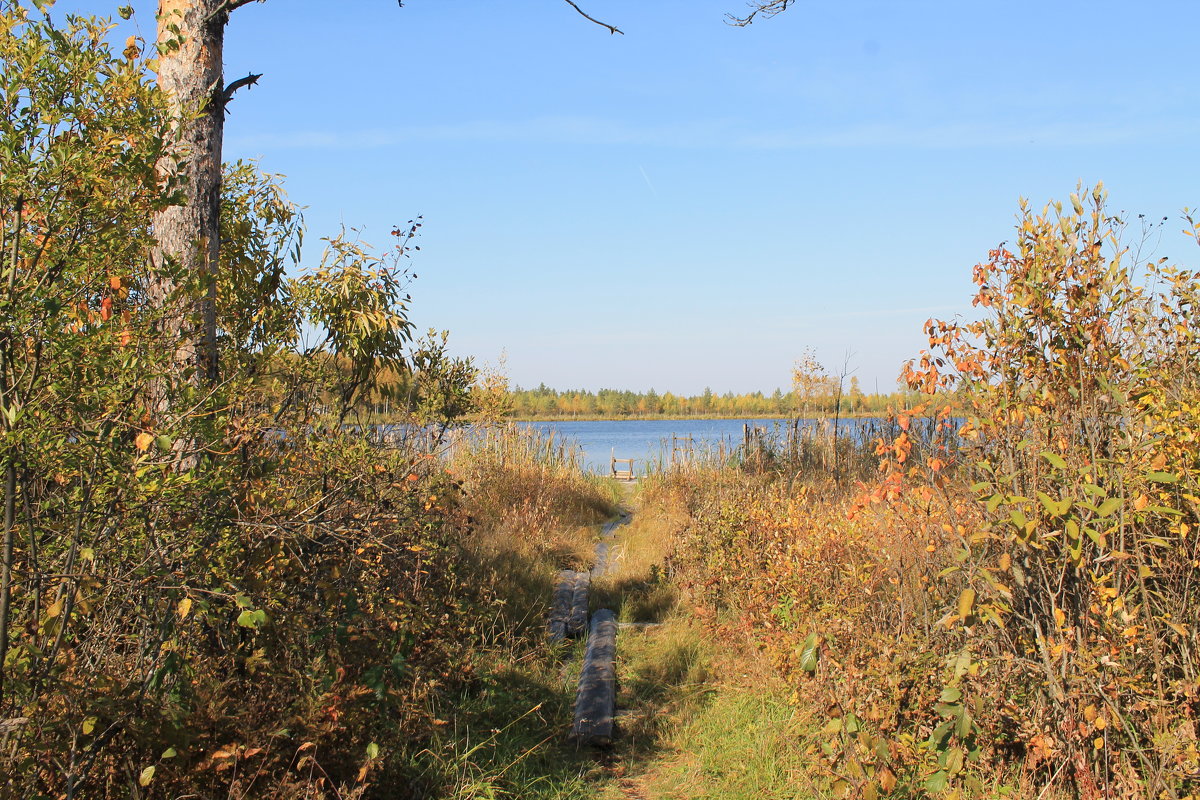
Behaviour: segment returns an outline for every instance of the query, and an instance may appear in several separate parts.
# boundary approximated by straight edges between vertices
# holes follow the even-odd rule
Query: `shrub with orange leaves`
[[[905,369],[906,380],[938,404],[899,415],[894,433],[874,445],[881,472],[852,499],[831,481],[711,480],[695,492],[691,535],[677,556],[685,580],[706,606],[752,637],[796,684],[796,700],[828,714],[820,749],[824,785],[836,797],[939,793],[1099,796],[1179,797],[1195,794],[1200,770],[1196,718],[1200,693],[1195,614],[1200,514],[1200,376],[1194,316],[1200,285],[1198,273],[1137,259],[1138,243],[1126,244],[1127,225],[1107,212],[1102,188],[1034,213],[1023,203],[1014,246],[996,248],[974,272],[981,319],[974,323],[926,322],[929,349]],[[923,435],[913,435],[913,419],[924,419]]]

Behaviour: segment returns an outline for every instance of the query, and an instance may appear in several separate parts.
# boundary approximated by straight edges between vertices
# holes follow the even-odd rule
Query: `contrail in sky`
[[[644,168],[639,164],[639,169],[646,183],[657,200],[658,196],[656,189],[650,180]]]

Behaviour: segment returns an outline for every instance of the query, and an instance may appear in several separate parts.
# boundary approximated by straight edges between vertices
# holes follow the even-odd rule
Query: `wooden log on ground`
[[[591,571],[591,575],[593,579],[597,578],[604,575],[608,569],[609,553],[609,544],[605,541],[601,541],[596,544],[594,565]]]
[[[566,630],[569,619],[574,592],[576,573],[570,570],[564,570],[559,572],[551,608],[549,620],[549,634],[552,641],[556,642],[560,641],[567,635]]]
[[[615,666],[616,638],[618,626],[613,611],[604,608],[593,615],[584,662],[580,678],[571,738],[579,746],[607,746],[614,739],[614,722],[616,689]]]
[[[566,636],[573,638],[581,636],[587,632],[588,624],[590,572],[575,572],[573,580],[573,592],[565,632]]]

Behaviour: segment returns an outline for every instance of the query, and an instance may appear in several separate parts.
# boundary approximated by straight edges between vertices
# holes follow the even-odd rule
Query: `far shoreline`
[[[834,422],[835,415],[826,413],[811,416],[772,414],[740,414],[666,415],[634,414],[617,416],[593,415],[556,415],[503,417],[502,422],[608,422],[639,421],[705,421],[722,420],[825,421]],[[849,419],[886,418],[888,412],[844,412],[836,417],[841,420]]]

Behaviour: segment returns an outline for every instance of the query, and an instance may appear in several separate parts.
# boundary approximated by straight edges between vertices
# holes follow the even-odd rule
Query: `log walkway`
[[[561,571],[554,595],[550,618],[550,637],[554,642],[588,632],[587,646],[579,681],[571,738],[579,746],[605,747],[613,742],[616,692],[615,660],[618,625],[614,611],[607,609],[597,610],[588,625],[589,590],[592,580],[615,571],[618,557],[613,540],[619,527],[629,522],[632,516],[624,512],[621,517],[604,525],[596,545],[594,562],[590,572]]]

